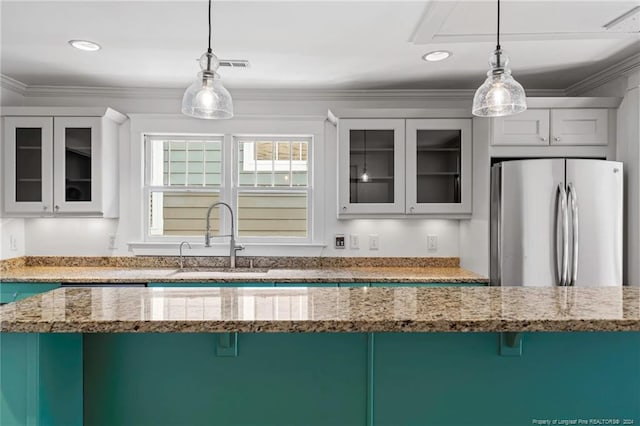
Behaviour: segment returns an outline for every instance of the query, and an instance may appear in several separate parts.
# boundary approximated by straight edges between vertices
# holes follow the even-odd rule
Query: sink
[[[228,276],[255,276],[264,275],[269,272],[269,269],[263,268],[217,268],[195,267],[192,268],[186,267],[185,268],[176,270],[170,274],[174,276],[189,277],[205,277]]]

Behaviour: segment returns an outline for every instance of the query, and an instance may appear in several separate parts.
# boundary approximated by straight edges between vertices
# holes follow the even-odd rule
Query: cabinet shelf
[[[417,152],[459,152],[462,150],[459,148],[419,148],[418,147]]]
[[[66,181],[69,182],[90,182],[93,180],[90,178],[77,178],[75,179],[71,178],[67,178]]]
[[[38,178],[18,178],[17,181],[20,182],[42,182],[42,179]]]
[[[431,172],[427,173],[418,173],[417,175],[422,177],[423,176],[427,177],[428,176],[460,176],[460,173],[458,172]]]
[[[349,153],[364,153],[366,152],[367,154],[371,153],[392,152],[395,150],[392,148],[366,148],[368,149],[351,148]]]
[[[20,150],[40,150],[42,149],[41,146],[17,146],[17,149]]]
[[[392,176],[386,176],[382,177],[369,177],[369,178],[368,182],[365,182],[360,179],[362,178],[350,178],[350,181],[353,182],[359,182],[366,183],[373,181],[391,181],[395,178]]]

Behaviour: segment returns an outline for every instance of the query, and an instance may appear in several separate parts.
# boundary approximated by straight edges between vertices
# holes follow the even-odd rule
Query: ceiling
[[[224,83],[231,88],[362,89],[470,89],[478,86],[486,74],[488,57],[495,45],[495,2],[479,1],[352,1],[213,1],[214,51],[220,58],[250,60],[249,69],[220,69]],[[207,1],[1,1],[0,72],[28,85],[123,87],[186,87],[198,71],[197,59],[206,48],[207,26]],[[625,25],[607,29],[603,26],[639,6],[640,0],[568,1],[534,1],[502,0],[502,47],[509,53],[514,76],[528,89],[562,89],[640,51],[640,27]],[[90,39],[102,45],[102,51],[92,53],[75,50],[66,43],[71,39]],[[441,49],[451,50],[454,56],[442,62],[428,64],[420,58],[426,52]]]

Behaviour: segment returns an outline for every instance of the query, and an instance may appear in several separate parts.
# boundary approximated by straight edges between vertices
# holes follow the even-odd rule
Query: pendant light
[[[364,160],[363,174],[362,172],[361,178],[362,182],[368,182],[369,180],[369,176],[367,172],[366,157],[367,153],[366,136],[366,130],[363,130],[364,142],[364,150],[363,154]]]
[[[484,117],[496,117],[516,114],[527,110],[525,90],[511,75],[511,71],[508,67],[509,59],[505,52],[502,51],[500,44],[500,0],[497,0],[497,44],[496,49],[491,56],[489,62],[491,68],[487,73],[487,78],[483,84],[479,87],[475,93],[473,101],[472,113],[477,116]]]
[[[208,15],[208,49],[200,58],[199,63],[202,71],[198,73],[197,79],[187,88],[184,94],[182,102],[182,113],[196,118],[207,119],[227,119],[233,117],[233,105],[231,95],[222,84],[219,74],[216,72],[219,67],[219,60],[213,53],[211,47],[212,32],[211,27],[211,11],[212,1],[209,0]]]

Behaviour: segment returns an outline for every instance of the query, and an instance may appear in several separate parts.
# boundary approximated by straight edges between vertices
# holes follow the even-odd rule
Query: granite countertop
[[[137,283],[160,282],[172,283],[189,282],[289,282],[300,283],[323,282],[331,283],[342,282],[452,282],[487,283],[487,278],[458,267],[438,267],[434,266],[416,267],[358,267],[299,269],[240,268],[236,270],[221,268],[187,268],[183,271],[173,268],[153,268],[54,266],[23,266],[0,272],[0,282],[50,282],[73,283]]]
[[[640,331],[640,287],[577,288],[573,287],[438,287],[370,287],[348,288],[335,287],[249,288],[132,288],[103,287],[99,288],[61,288],[0,307],[0,332],[80,332],[84,333],[139,332],[161,332],[165,333],[194,332],[485,332],[528,331]]]

